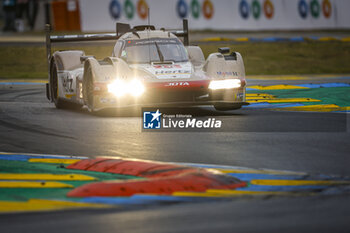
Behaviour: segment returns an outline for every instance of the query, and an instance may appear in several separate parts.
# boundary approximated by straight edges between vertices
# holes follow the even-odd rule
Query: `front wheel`
[[[88,67],[86,71],[86,73],[84,73],[83,86],[83,95],[84,103],[88,108],[90,112],[94,112],[94,101],[93,90],[94,92],[93,83],[93,79],[92,74],[91,67]]]

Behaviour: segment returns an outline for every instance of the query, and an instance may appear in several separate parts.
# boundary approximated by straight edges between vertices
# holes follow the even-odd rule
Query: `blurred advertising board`
[[[80,12],[81,26],[83,31],[111,31],[115,30],[115,22],[122,22],[129,23],[132,25],[147,24],[148,8],[150,8],[150,22],[157,27],[173,28],[181,28],[182,18],[188,18],[190,29],[233,30],[300,30],[323,29],[350,29],[350,15],[348,11],[350,8],[350,0],[97,0],[80,0]]]

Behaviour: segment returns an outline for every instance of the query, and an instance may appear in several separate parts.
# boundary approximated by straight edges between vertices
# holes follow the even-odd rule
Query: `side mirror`
[[[222,54],[226,54],[230,52],[230,48],[226,47],[221,47],[223,48],[218,48],[218,52]]]

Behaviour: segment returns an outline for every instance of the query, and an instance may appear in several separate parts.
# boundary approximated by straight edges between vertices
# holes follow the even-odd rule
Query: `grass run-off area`
[[[245,64],[247,75],[273,75],[312,74],[346,74],[350,73],[350,43],[333,41],[328,42],[301,42],[255,43],[217,44],[200,44],[206,57],[211,52],[216,52],[218,47],[230,47],[232,51],[237,51],[242,54]],[[0,46],[0,79],[14,78],[23,79],[29,78],[42,79],[47,79],[47,73],[46,52],[44,46],[26,46]],[[100,59],[112,54],[113,45],[108,45],[96,43],[97,46],[83,46],[58,47],[54,49],[79,49],[84,50],[87,55],[93,55]]]

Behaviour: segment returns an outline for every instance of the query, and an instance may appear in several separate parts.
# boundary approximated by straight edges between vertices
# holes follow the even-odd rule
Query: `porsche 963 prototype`
[[[151,25],[136,26],[132,28],[127,24],[117,23],[116,33],[110,34],[93,34],[56,36],[50,35],[50,26],[47,25],[46,41],[49,75],[49,81],[46,87],[47,98],[54,103],[57,108],[63,108],[70,104],[85,106],[91,111],[97,111],[108,108],[114,108],[134,106],[174,106],[178,107],[187,106],[209,105],[213,106],[218,110],[231,110],[239,108],[246,103],[245,91],[246,87],[244,64],[240,52],[230,52],[228,48],[219,48],[217,53],[212,53],[205,59],[201,47],[189,45],[187,20],[183,20],[183,30],[175,31],[168,31],[164,29],[157,30]],[[111,52],[111,56],[99,61],[93,56],[88,56],[81,50],[56,51],[52,55],[51,48],[52,43],[82,41],[97,41],[100,40],[110,40],[115,41],[115,45]],[[179,37],[183,38],[182,42]]]

